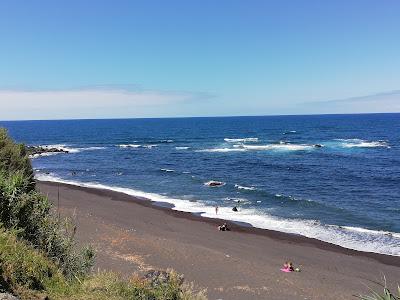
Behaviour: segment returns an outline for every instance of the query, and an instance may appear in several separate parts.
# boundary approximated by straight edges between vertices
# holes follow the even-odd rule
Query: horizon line
[[[184,119],[207,118],[229,118],[252,117],[281,117],[288,116],[286,117],[295,116],[330,116],[353,115],[381,115],[396,114],[400,114],[400,110],[399,112],[375,112],[343,113],[325,113],[295,114],[285,114],[247,115],[229,115],[201,116],[187,116],[165,117],[122,117],[110,118],[106,117],[96,118],[77,118],[55,119],[18,119],[14,120],[10,119],[6,120],[0,120],[0,122],[19,122],[42,121],[79,121],[102,120],[116,120],[153,119]]]

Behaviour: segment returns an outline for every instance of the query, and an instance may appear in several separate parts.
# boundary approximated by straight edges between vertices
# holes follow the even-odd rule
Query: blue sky
[[[2,107],[0,119],[28,119],[141,117],[295,114],[321,113],[400,112],[400,1],[293,1],[222,1],[93,1],[35,1],[1,0],[0,5],[0,102]]]

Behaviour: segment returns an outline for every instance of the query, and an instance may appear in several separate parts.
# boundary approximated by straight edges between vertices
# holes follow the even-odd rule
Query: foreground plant
[[[74,237],[76,230],[74,225],[70,219],[61,219],[52,213],[52,206],[49,200],[44,196],[35,190],[35,182],[33,176],[33,171],[26,151],[24,146],[14,143],[7,135],[5,130],[0,128],[0,221],[5,229],[15,230],[18,237],[27,241],[35,248],[43,252],[49,258],[55,262],[66,277],[73,278],[83,276],[89,271],[94,262],[94,252],[89,246],[82,249],[77,249]]]
[[[397,287],[397,295],[394,294],[387,286],[386,278],[384,276],[384,282],[383,284],[379,283],[379,284],[383,289],[383,293],[380,293],[371,289],[370,288],[371,294],[372,295],[362,295],[356,296],[360,299],[365,300],[400,300],[400,286]]]
[[[5,130],[0,127],[0,292],[8,292],[18,296],[20,300],[44,299],[65,300],[69,299],[82,300],[122,300],[126,299],[155,300],[205,300],[204,292],[194,292],[193,285],[183,284],[183,278],[172,271],[165,272],[155,271],[148,276],[143,278],[136,276],[129,281],[121,279],[117,274],[111,272],[89,273],[94,262],[94,252],[89,246],[78,249],[75,240],[76,225],[69,219],[62,219],[53,212],[50,201],[36,190],[33,172],[27,152],[23,145],[15,144],[8,136]]]

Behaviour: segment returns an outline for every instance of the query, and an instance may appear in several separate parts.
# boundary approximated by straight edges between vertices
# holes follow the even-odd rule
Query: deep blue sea
[[[38,179],[64,182],[80,185],[107,188],[148,198],[154,201],[173,204],[175,209],[197,213],[207,217],[215,217],[215,206],[219,206],[218,217],[246,223],[259,227],[303,235],[354,249],[400,256],[400,114],[357,115],[283,116],[198,118],[41,121],[0,122],[17,141],[30,145],[42,145],[70,150],[69,154],[56,154],[31,158]],[[222,182],[222,186],[210,187],[206,183],[212,180]],[[239,212],[231,211],[234,206],[238,206]]]

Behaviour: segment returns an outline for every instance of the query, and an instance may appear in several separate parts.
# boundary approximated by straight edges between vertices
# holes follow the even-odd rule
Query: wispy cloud
[[[326,101],[308,102],[302,104],[302,110],[308,111],[310,113],[379,113],[400,112],[400,89],[391,91],[356,97]]]
[[[117,86],[101,85],[103,86],[86,87],[77,89],[55,90],[20,90],[4,89],[0,90],[0,119],[47,119],[70,118],[90,118],[113,117],[135,117],[162,116],[169,106],[173,106],[200,101],[212,97],[212,95],[201,93],[174,91],[146,90],[135,86]]]

